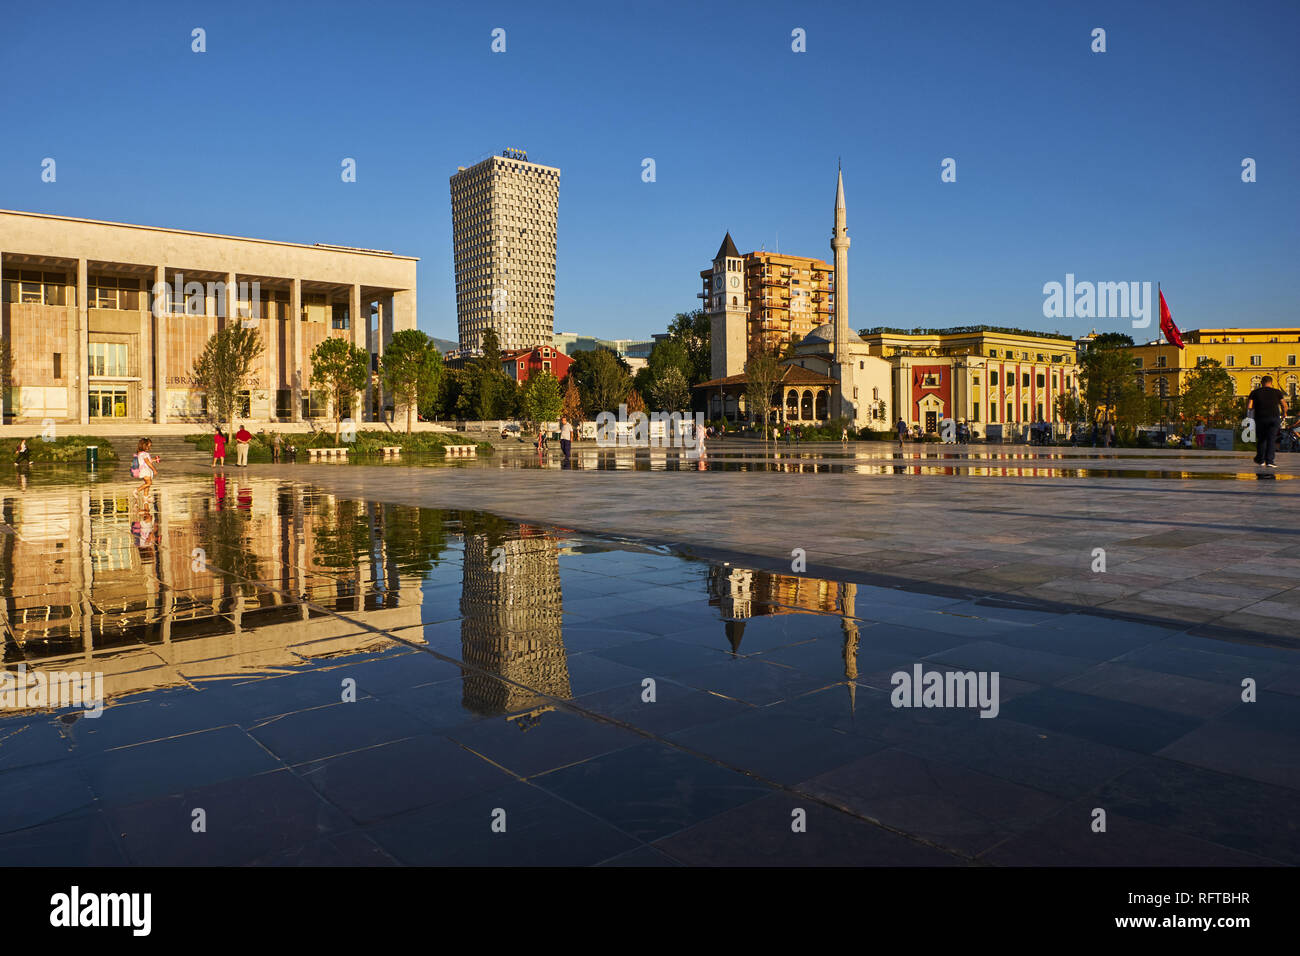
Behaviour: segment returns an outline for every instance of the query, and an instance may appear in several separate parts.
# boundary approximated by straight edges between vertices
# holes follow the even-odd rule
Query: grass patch
[[[36,435],[27,437],[32,462],[81,464],[85,462],[85,450],[88,445],[98,445],[98,459],[101,464],[114,463],[118,460],[112,444],[108,439],[89,436],[72,435],[60,437],[48,442]],[[0,462],[13,463],[21,438],[0,438]]]
[[[305,449],[343,447],[352,449],[349,460],[380,456],[383,447],[401,447],[405,454],[446,455],[446,445],[476,444],[479,455],[491,454],[493,447],[489,442],[474,442],[460,435],[428,432],[406,434],[375,430],[359,430],[353,443],[335,442],[333,430],[313,432],[280,433],[283,450],[292,445],[298,449],[298,462],[306,461]],[[272,433],[256,433],[250,443],[249,462],[270,462]],[[213,445],[213,433],[187,435],[184,439],[199,450],[211,453]],[[235,440],[230,438],[227,445],[227,463],[236,460]]]

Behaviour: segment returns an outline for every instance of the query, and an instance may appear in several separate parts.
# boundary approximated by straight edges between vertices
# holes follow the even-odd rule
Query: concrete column
[[[373,356],[378,350],[378,345],[376,331],[371,319],[369,301],[363,305],[364,319],[365,317],[362,340],[358,344],[366,350],[367,354]],[[373,411],[375,391],[377,387],[373,373],[368,380],[364,395],[362,413],[367,420],[376,420]],[[381,298],[378,304],[380,312],[379,319],[379,324],[382,329],[383,318],[382,314],[383,302]],[[373,371],[373,358],[370,358],[371,367]]]
[[[289,347],[291,352],[292,362],[286,366],[291,386],[291,419],[295,422],[302,422],[302,403],[303,389],[309,385],[304,379],[301,326],[301,278],[294,277],[292,281],[288,322]]]
[[[238,324],[238,296],[237,275],[233,272],[228,272],[225,277],[225,325]]]
[[[167,404],[166,397],[166,354],[167,348],[166,327],[169,320],[171,301],[164,301],[161,308],[157,308],[157,298],[155,296],[153,352],[153,375],[155,402],[154,422],[165,425]],[[166,282],[166,267],[158,264],[155,268],[154,288],[162,291],[162,284]]]
[[[364,346],[365,341],[362,321],[367,328],[369,324],[368,308],[364,321],[361,316],[362,307],[361,296],[361,288],[359,284],[352,284],[349,289],[349,340],[355,345]],[[350,413],[354,421],[359,423],[362,419],[360,413],[360,400],[354,398],[353,407]],[[360,335],[361,341],[357,342]]]
[[[69,416],[83,424],[89,424],[88,398],[88,264],[86,259],[82,258],[78,260],[77,281],[77,301],[74,357],[73,355],[74,390],[73,398],[80,411]]]

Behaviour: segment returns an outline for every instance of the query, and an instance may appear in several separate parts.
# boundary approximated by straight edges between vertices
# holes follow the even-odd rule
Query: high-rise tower
[[[501,349],[530,348],[553,343],[559,169],[529,162],[524,151],[508,149],[471,167],[462,167],[450,178],[459,341],[461,348],[481,349],[483,333],[489,328],[495,329]]]

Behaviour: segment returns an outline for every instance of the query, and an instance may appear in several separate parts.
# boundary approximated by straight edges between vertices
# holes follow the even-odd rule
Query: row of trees
[[[1146,393],[1141,382],[1141,372],[1129,348],[1134,344],[1131,337],[1117,332],[1097,336],[1089,349],[1080,358],[1081,388],[1078,395],[1058,396],[1056,412],[1064,421],[1133,427],[1176,421],[1204,421],[1210,425],[1235,423],[1244,412],[1244,399],[1237,398],[1233,377],[1214,359],[1203,359],[1189,372],[1181,389],[1173,375],[1169,376],[1170,388],[1165,395]]]
[[[441,354],[430,337],[418,330],[400,330],[393,335],[380,360],[377,376],[372,372],[370,352],[341,337],[326,338],[312,351],[310,385],[327,394],[333,405],[337,439],[342,419],[348,416],[361,393],[377,379],[388,396],[407,408],[406,430],[409,434],[416,408],[437,394],[444,372]],[[254,364],[266,348],[257,329],[230,325],[212,335],[193,365],[194,382],[208,395],[209,413],[215,423],[232,422],[240,392],[248,388]]]
[[[709,317],[702,311],[678,314],[668,328],[668,337],[655,345],[645,366],[633,374],[628,362],[607,348],[572,353],[573,364],[563,381],[548,372],[535,373],[521,384],[502,372],[500,347],[493,331],[485,333],[481,355],[467,362],[464,368],[447,370],[436,393],[420,404],[421,413],[430,418],[460,418],[486,420],[517,418],[533,423],[556,420],[561,414],[573,421],[588,420],[605,411],[615,412],[624,403],[630,412],[647,410],[647,405],[661,410],[686,410],[692,407],[692,387],[707,379],[710,368]]]

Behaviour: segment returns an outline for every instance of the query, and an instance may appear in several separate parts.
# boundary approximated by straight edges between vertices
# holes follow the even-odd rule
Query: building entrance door
[[[937,412],[931,411],[925,412],[925,432],[931,435],[937,431]]]

